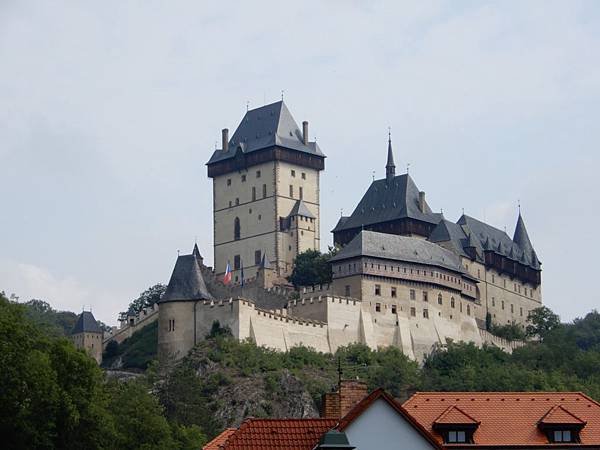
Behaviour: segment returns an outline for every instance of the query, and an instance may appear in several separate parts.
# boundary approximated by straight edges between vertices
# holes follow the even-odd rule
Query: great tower
[[[300,129],[283,101],[248,110],[230,140],[228,129],[222,129],[222,148],[215,151],[207,164],[208,174],[213,180],[214,262],[216,275],[222,275],[229,261],[233,274],[233,282],[241,282],[242,266],[245,279],[254,277],[261,266],[268,264],[275,272],[276,276],[282,278],[288,276],[291,272],[294,259],[299,252],[320,248],[320,171],[324,170],[325,156],[314,141],[308,141],[308,122],[304,121]]]

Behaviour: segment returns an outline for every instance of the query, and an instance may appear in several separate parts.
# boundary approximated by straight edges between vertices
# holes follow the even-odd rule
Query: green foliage
[[[158,398],[151,393],[151,386],[144,381],[116,382],[105,383],[103,374],[94,361],[85,352],[76,350],[69,341],[54,336],[29,317],[27,306],[9,302],[4,295],[0,294],[0,391],[0,431],[3,448],[18,449],[51,449],[58,448],[81,449],[185,449],[200,448],[206,441],[203,431],[197,425],[191,426],[168,421]]]
[[[144,291],[135,299],[130,303],[128,311],[135,313],[139,313],[145,308],[150,306],[158,302],[165,291],[167,286],[159,283],[150,287]]]
[[[145,370],[152,360],[156,358],[157,352],[158,330],[158,320],[154,322],[145,326],[130,337],[126,339],[120,344],[110,342],[107,346],[103,355],[103,366],[110,367],[117,358],[122,358],[123,369],[138,369]]]
[[[32,299],[24,304],[26,315],[30,319],[47,334],[54,336],[68,336],[75,324],[77,317],[75,313],[67,311],[57,311],[52,308],[49,303],[42,300]]]
[[[512,323],[503,325],[497,325],[492,322],[488,330],[493,334],[499,337],[509,340],[523,340],[527,337],[524,329],[521,324],[517,324],[513,321]]]
[[[553,330],[560,326],[560,320],[559,316],[552,312],[548,307],[542,306],[529,312],[527,319],[528,324],[526,328],[526,332],[527,336],[536,336],[542,339]]]
[[[337,253],[334,248],[330,248],[328,253],[324,254],[317,250],[308,250],[297,255],[294,261],[294,267],[292,273],[287,280],[292,283],[295,287],[302,286],[307,286],[330,283],[332,279],[332,270],[328,260]]]
[[[224,327],[221,326],[219,321],[215,320],[212,324],[211,329],[206,338],[214,338],[221,337],[232,336],[232,334],[231,330],[228,326]]]

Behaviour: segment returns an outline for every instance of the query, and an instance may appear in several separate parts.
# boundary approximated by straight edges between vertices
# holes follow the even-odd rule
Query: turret
[[[395,166],[391,141],[391,133],[389,133],[388,136],[388,151],[387,155],[386,174],[386,179],[389,183],[395,176]]]

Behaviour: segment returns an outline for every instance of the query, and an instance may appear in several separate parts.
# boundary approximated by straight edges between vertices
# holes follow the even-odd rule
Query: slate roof
[[[103,333],[102,329],[101,329],[93,315],[91,311],[83,311],[79,316],[70,334],[75,334],[84,332],[89,333]]]
[[[466,276],[468,275],[461,263],[458,255],[434,243],[418,238],[362,230],[329,261],[333,262],[361,256],[365,256],[409,262],[440,267],[460,273]]]
[[[444,242],[456,253],[467,258],[468,256],[464,249],[469,241],[461,226],[445,219],[442,219],[430,235],[428,239],[431,242],[437,243]]]
[[[497,448],[506,447],[556,447],[558,444],[549,444],[546,435],[537,425],[550,409],[558,405],[580,420],[586,423],[580,433],[581,445],[600,447],[600,404],[580,392],[418,392],[403,404],[404,409],[442,444],[443,438],[433,427],[435,420],[450,406],[457,406],[480,424],[473,436],[475,444],[465,444],[469,448],[484,446]]]
[[[268,450],[274,449],[299,450],[313,450],[319,441],[322,435],[336,425],[337,419],[257,419],[251,418],[244,420],[237,431],[230,436],[222,447],[226,450],[249,450],[253,449]]]
[[[200,269],[198,258],[195,253],[188,255],[182,255],[178,256],[173,272],[166,290],[159,303],[174,301],[209,300],[213,298],[207,288]]]
[[[469,216],[463,214],[457,223],[462,228],[465,235],[469,237],[477,251],[477,256],[479,260],[483,260],[483,253],[484,249],[488,249],[540,271],[541,265],[530,242],[526,232],[523,220],[520,214],[516,229],[515,234],[519,238],[519,242],[514,241],[503,231]],[[521,247],[523,244],[525,248]]]
[[[298,200],[297,200],[288,217],[297,216],[297,215],[315,219],[316,218],[313,214],[309,209],[306,204],[302,199]]]
[[[425,212],[421,212],[419,208],[419,190],[409,174],[402,174],[389,179],[381,179],[373,181],[354,211],[346,220],[338,222],[333,232],[350,229],[359,228],[363,226],[405,218],[409,218],[438,225],[443,216],[439,213],[433,213],[425,201]]]
[[[245,115],[229,142],[229,148],[226,152],[221,149],[215,150],[207,164],[208,165],[234,157],[239,146],[243,153],[247,154],[255,151],[275,146],[286,148],[325,158],[316,142],[309,142],[305,145],[303,141],[302,132],[283,101],[278,102],[247,111]]]

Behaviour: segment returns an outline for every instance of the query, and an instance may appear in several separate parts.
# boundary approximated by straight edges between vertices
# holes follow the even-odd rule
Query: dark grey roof
[[[71,334],[75,334],[84,332],[89,333],[103,333],[102,329],[101,329],[93,315],[91,311],[83,311],[78,317],[77,321],[74,327],[71,332]]]
[[[215,150],[207,164],[211,164],[234,157],[239,147],[243,153],[247,153],[275,146],[283,147],[322,157],[326,157],[320,150],[316,142],[309,142],[304,145],[302,133],[283,100],[275,103],[247,111],[244,117],[229,142],[229,151]]]
[[[161,303],[173,301],[208,300],[214,297],[209,293],[202,275],[198,259],[194,253],[189,255],[182,255],[178,256],[176,263],[167,288],[160,301]]]
[[[468,256],[464,249],[467,244],[468,239],[460,225],[449,221],[443,218],[432,232],[428,239],[430,241],[436,243],[445,243],[456,253],[467,258]]]
[[[529,238],[521,213],[519,212],[517,223],[514,234],[513,240],[521,249],[526,254],[530,255],[535,252]]]
[[[260,265],[260,268],[265,269],[272,269],[269,258],[266,256],[266,252],[263,252]]]
[[[457,254],[438,245],[423,239],[362,230],[329,261],[333,262],[361,256],[365,256],[437,266],[467,275]]]
[[[410,218],[434,224],[438,224],[442,217],[441,213],[433,213],[429,206],[425,203],[424,213],[419,210],[419,190],[409,174],[402,174],[389,180],[383,179],[373,181],[351,216],[346,220],[338,222],[333,231],[337,231],[356,228],[363,226],[405,218]]]
[[[513,260],[538,270],[540,269],[540,263],[530,242],[521,216],[519,218],[515,232],[515,240],[513,241],[505,232],[485,223],[471,217],[463,214],[457,223],[463,230],[465,234],[471,238],[472,245],[476,248],[478,260],[483,260],[483,250],[486,248]]]
[[[297,200],[289,215],[289,217],[295,216],[299,215],[300,216],[311,218],[316,218],[313,214],[308,208],[304,201],[300,199],[301,200]]]

